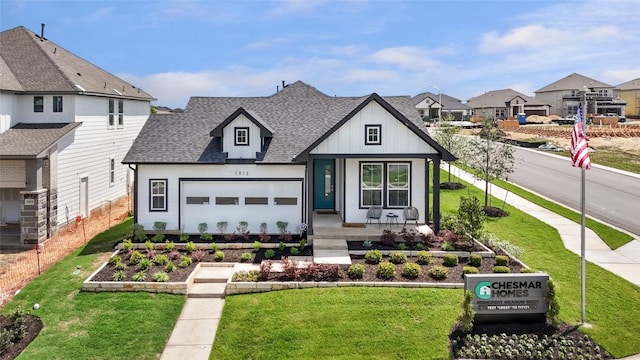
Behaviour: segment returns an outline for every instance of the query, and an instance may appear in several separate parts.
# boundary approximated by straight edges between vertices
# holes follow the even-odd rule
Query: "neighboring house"
[[[614,87],[605,83],[590,78],[576,73],[574,73],[535,91],[535,98],[539,101],[551,105],[551,115],[557,115],[563,117],[576,116],[578,105],[585,102],[585,91],[588,97],[586,114],[600,114],[615,113],[624,117],[624,110],[626,103],[614,95]]]
[[[277,233],[276,221],[288,222],[290,231],[296,231],[301,223],[307,223],[309,234],[313,234],[313,214],[317,211],[337,212],[344,223],[365,223],[367,211],[373,205],[383,206],[385,213],[401,214],[404,207],[413,206],[420,210],[420,223],[426,223],[431,216],[437,228],[439,221],[439,162],[456,159],[428,135],[410,97],[382,97],[374,93],[363,97],[330,97],[299,80],[268,97],[232,97],[226,98],[192,97],[183,113],[164,115],[152,115],[125,158],[123,163],[136,166],[135,222],[151,230],[155,222],[166,222],[167,230],[198,234],[198,224],[207,223],[209,232],[215,232],[217,222],[227,222],[231,230],[241,221],[248,221],[250,232],[259,233],[260,223],[267,223],[269,233]],[[429,217],[429,191],[433,192],[433,211]],[[433,179],[429,179],[429,163],[433,164]]]
[[[120,162],[148,118],[152,96],[69,52],[53,42],[22,27],[0,32],[0,216],[3,224],[19,223],[21,243],[30,244],[40,242],[51,236],[64,224],[75,221],[78,216],[87,217],[95,209],[108,206],[111,202],[127,197],[131,170]]]
[[[442,109],[443,117],[445,112],[453,115],[453,120],[459,121],[464,120],[468,120],[472,114],[472,109],[460,100],[445,94],[435,94],[428,92],[423,92],[413,97],[413,101],[417,110],[425,121],[438,118],[440,114],[440,109]]]
[[[619,98],[627,104],[623,111],[620,115],[625,115],[628,117],[640,118],[640,78],[636,78],[636,79],[617,85],[615,89]]]
[[[511,89],[503,89],[490,91],[482,95],[469,99],[466,104],[473,109],[474,115],[490,119],[499,120],[507,119],[509,117],[517,117],[518,114],[524,114],[528,116],[534,115],[549,116],[549,106],[544,102],[528,96]]]

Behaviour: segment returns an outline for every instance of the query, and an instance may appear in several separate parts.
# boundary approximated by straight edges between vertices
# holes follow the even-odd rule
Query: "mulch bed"
[[[6,351],[0,354],[0,359],[5,360],[15,359],[37,336],[43,327],[43,322],[39,317],[27,314],[25,317],[25,336],[18,342],[8,347]],[[8,316],[0,315],[0,329],[11,324],[10,317]]]

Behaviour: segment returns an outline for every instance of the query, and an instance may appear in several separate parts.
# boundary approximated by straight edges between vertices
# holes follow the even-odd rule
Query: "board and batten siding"
[[[245,116],[241,114],[227,125],[223,130],[223,151],[228,153],[228,159],[256,159],[256,152],[260,152],[261,148],[261,143],[260,128]],[[249,128],[249,146],[235,146],[235,133],[234,129],[239,127],[240,128]]]
[[[371,102],[323,141],[309,153],[315,154],[413,154],[417,153],[426,154],[434,154],[438,152],[430,146],[405,125],[376,102]],[[365,145],[365,125],[381,125],[381,145]]]
[[[410,162],[411,177],[410,178],[410,193],[411,205],[419,209],[420,215],[419,223],[425,223],[425,184],[426,180],[425,173],[425,159],[413,159],[399,158],[391,159],[387,158],[381,159],[364,158],[360,159],[345,159],[345,187],[344,191],[345,195],[345,212],[344,221],[347,223],[366,223],[367,208],[360,209],[360,162],[367,162],[403,163]],[[402,209],[395,208],[391,209],[385,208],[380,221],[385,222],[387,213],[393,213],[399,216],[398,221],[402,224]]]
[[[58,144],[58,162],[57,173],[58,195],[58,223],[62,225],[75,219],[80,213],[80,182],[83,177],[88,177],[88,207],[89,211],[102,206],[108,206],[110,201],[115,201],[127,195],[127,184],[132,180],[132,171],[121,162],[148,118],[150,111],[150,101],[124,100],[124,116],[123,127],[108,128],[108,98],[99,97],[75,96],[75,121],[83,123]],[[109,162],[112,157],[115,162],[115,182],[110,184]],[[115,121],[117,125],[117,113]]]
[[[215,198],[210,198],[210,204],[203,208],[210,210],[210,215],[204,214],[203,218],[209,221],[193,220],[188,229],[180,229],[180,207],[182,203],[180,187],[180,179],[192,179],[187,183],[193,183],[195,179],[204,183],[211,180],[208,184],[215,186],[216,182],[220,184],[224,183],[241,185],[259,181],[267,183],[271,179],[300,179],[300,186],[305,178],[305,165],[276,165],[236,164],[215,165],[211,164],[189,165],[171,165],[161,164],[157,165],[139,164],[137,168],[137,175],[136,222],[151,230],[155,221],[162,221],[167,223],[167,231],[184,231],[197,232],[193,226],[197,222],[208,222],[209,232],[215,232],[217,221],[228,221],[230,230],[234,230],[238,219],[228,219],[215,213]],[[167,211],[150,211],[150,179],[167,179]],[[259,222],[267,222],[267,215],[253,209],[245,211],[240,220],[248,221],[250,229],[253,233],[257,233]],[[236,194],[238,189],[234,187],[233,191],[227,191],[224,196],[234,197],[259,196],[251,188]],[[269,223],[269,232],[277,232],[274,223]],[[188,194],[192,196],[208,196],[211,192],[200,195],[195,193]],[[300,199],[297,206],[303,211],[302,203],[304,199]],[[272,181],[276,188],[278,181]],[[261,195],[268,198],[268,192]],[[302,197],[305,190],[301,190]]]

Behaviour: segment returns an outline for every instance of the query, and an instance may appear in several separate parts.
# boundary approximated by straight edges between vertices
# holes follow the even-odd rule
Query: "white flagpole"
[[[581,323],[584,324],[586,323],[586,283],[585,260],[585,226],[586,222],[585,215],[585,168],[581,166]]]

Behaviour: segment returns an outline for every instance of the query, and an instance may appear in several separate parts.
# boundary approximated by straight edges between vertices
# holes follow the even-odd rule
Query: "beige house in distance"
[[[468,100],[466,104],[473,109],[473,114],[480,117],[497,120],[506,119],[510,117],[517,117],[517,115],[523,113],[527,116],[536,115],[545,116],[549,116],[549,106],[541,101],[511,89],[504,89],[500,90],[494,90]]]
[[[627,117],[631,117],[640,118],[640,78],[636,78],[627,82],[617,85],[615,89],[619,98],[626,102],[626,106],[624,109],[624,113]]]

